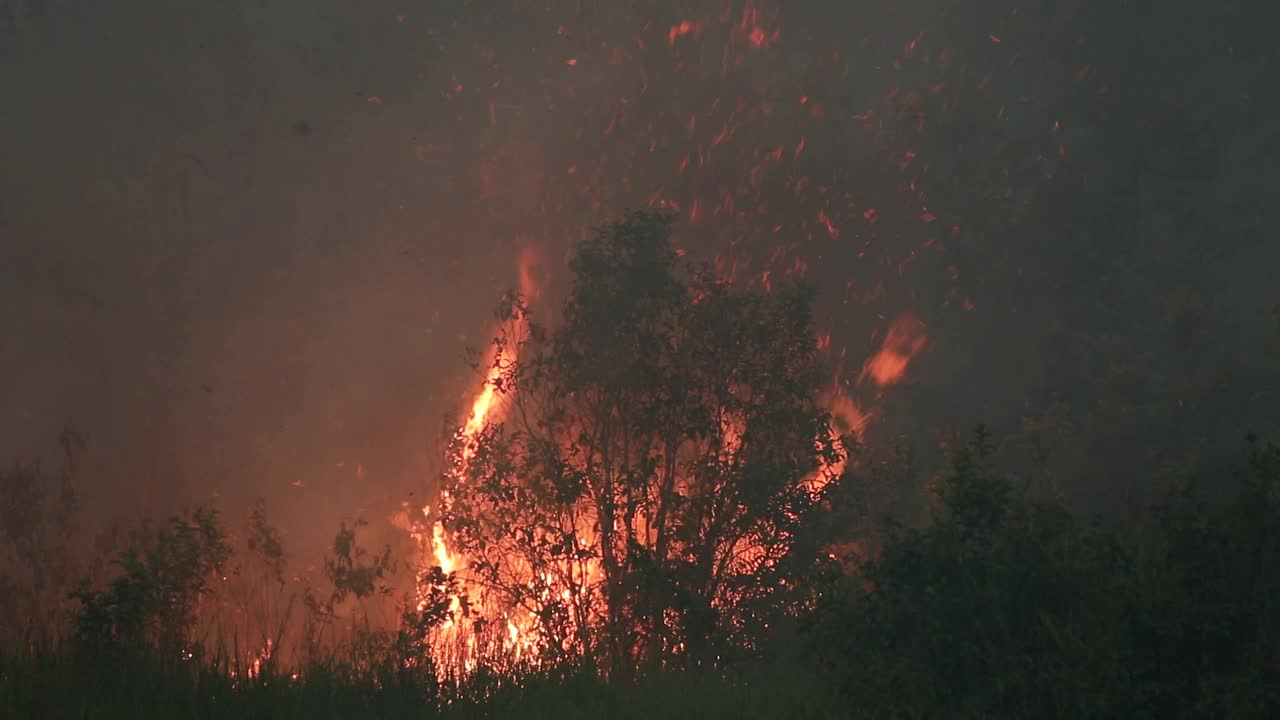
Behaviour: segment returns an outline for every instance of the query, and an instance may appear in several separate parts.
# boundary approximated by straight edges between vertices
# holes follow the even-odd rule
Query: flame
[[[897,318],[889,329],[879,351],[868,360],[861,375],[860,380],[870,379],[880,386],[885,387],[899,383],[904,379],[906,371],[911,362],[927,345],[926,327],[922,321],[908,313]]]
[[[740,35],[746,39],[754,49],[765,49],[776,43],[780,35],[780,31],[768,28],[759,8],[748,6],[743,9],[737,29]]]
[[[505,367],[502,361],[512,360],[527,332],[527,322],[522,315],[516,318],[514,330],[509,337],[514,343],[503,350],[509,357],[500,357],[497,345],[491,346],[486,354],[487,373],[472,401],[470,412],[459,431],[463,447],[461,459],[463,466],[455,470],[464,478],[477,436],[492,422],[499,410],[501,397],[496,389]],[[454,594],[449,599],[449,615],[442,625],[435,643],[437,667],[442,675],[459,666],[468,673],[477,666],[479,649],[476,633],[465,631],[459,620],[463,612],[462,595]],[[421,548],[429,548],[429,556],[436,567],[447,576],[465,575],[466,559],[451,550],[446,529],[438,517],[433,519],[431,505],[422,507],[422,516],[431,526],[429,538],[420,529],[411,533]],[[520,298],[523,303],[531,303],[539,297],[548,280],[547,274],[537,275],[541,258],[533,245],[526,245],[520,254],[517,267]],[[532,619],[507,617],[505,650],[519,661],[532,645],[528,631],[532,624]],[[420,593],[417,606],[419,611],[425,609],[429,596],[425,581],[432,568],[426,563],[419,573]],[[446,507],[451,499],[446,491],[441,491],[440,507]],[[475,589],[464,587],[462,593],[483,594]],[[502,330],[501,326],[493,331],[496,338]]]
[[[685,20],[671,27],[668,32],[668,43],[674,47],[678,39],[686,35],[699,33],[702,29],[702,23],[695,21]]]
[[[582,31],[570,17],[557,18],[557,50],[537,55],[545,72],[535,93],[523,91],[515,58],[483,47],[477,56],[485,73],[507,66],[502,77],[463,85],[451,73],[443,93],[459,123],[487,125],[492,141],[466,187],[488,208],[519,226],[577,233],[583,219],[622,207],[647,204],[677,210],[720,246],[714,265],[727,278],[751,277],[770,289],[783,277],[805,277],[815,256],[802,257],[805,240],[822,239],[823,252],[897,268],[900,276],[919,254],[942,251],[941,239],[954,219],[927,210],[924,186],[916,187],[931,158],[919,136],[930,97],[945,89],[946,52],[917,35],[903,54],[920,59],[928,81],[920,87],[879,88],[857,105],[840,110],[851,59],[818,53],[811,78],[801,85],[777,83],[771,64],[783,56],[772,51],[782,42],[779,2],[749,0],[694,15],[671,17],[620,37]],[[467,573],[481,568],[479,557],[466,558],[439,518],[466,493],[465,482],[454,498],[442,493],[437,506],[420,509],[422,563],[460,578],[464,586],[450,602],[454,617],[445,628],[455,666],[471,667],[487,642],[528,658],[538,646],[571,640],[538,637],[538,623],[527,613],[482,606],[483,588],[465,586]],[[876,351],[842,383],[844,373],[821,399],[839,436],[863,439],[885,390],[906,380],[911,365],[927,345],[926,326],[912,315],[894,319]],[[497,389],[503,373],[495,346],[485,358],[487,372],[462,405],[467,412],[456,432],[462,444],[457,478],[465,478],[480,435],[504,414],[510,388]],[[833,149],[862,140],[882,146],[884,169],[909,175],[882,188],[852,186],[843,171],[826,168]],[[542,574],[516,567],[531,587],[530,604],[571,598],[574,586],[599,578],[600,568],[584,560]],[[532,244],[525,244],[517,266],[520,292],[526,303],[537,302],[547,283]],[[894,258],[877,249],[879,232],[897,232],[894,223],[906,217],[922,244]],[[804,480],[815,499],[847,470],[848,451]],[[721,418],[719,453],[729,462],[740,452],[744,426],[739,418]],[[882,301],[890,291],[882,281],[851,280],[845,300]],[[562,143],[534,141],[521,134],[523,127],[538,127],[545,116],[567,132]],[[413,150],[417,158],[446,163],[465,152],[443,141]],[[484,639],[460,620],[465,598],[466,610],[478,612],[492,630]],[[514,353],[528,330],[520,320],[506,330],[504,353]],[[763,264],[748,242],[777,243],[776,237],[792,237]],[[584,546],[599,546],[599,537],[585,518],[572,521]],[[638,537],[656,521],[639,512],[630,520]],[[817,340],[819,352],[844,354],[826,334]],[[892,200],[893,188],[910,189],[904,203]],[[630,65],[634,75],[601,68]],[[569,604],[574,623],[584,611]],[[714,88],[736,88],[721,98]]]
[[[440,673],[472,672],[487,653],[496,653],[512,661],[538,664],[538,649],[549,644],[568,651],[575,639],[541,637],[536,607],[560,601],[568,617],[568,627],[582,627],[593,621],[582,615],[592,609],[577,605],[574,593],[596,585],[604,577],[600,559],[593,553],[584,559],[566,559],[537,574],[519,558],[510,559],[512,573],[527,572],[531,588],[537,589],[530,606],[511,607],[487,598],[486,590],[467,577],[467,559],[450,549],[448,533],[441,520],[435,517],[428,537],[420,533],[434,567],[460,581],[460,591],[449,599],[450,616],[439,628],[432,644]],[[867,360],[858,380],[870,379],[880,389],[902,381],[912,360],[927,346],[924,323],[907,313],[893,321],[878,351]],[[495,344],[488,356],[491,368],[473,398],[469,415],[458,432],[464,444],[456,477],[465,478],[475,442],[488,425],[501,419],[503,395],[496,388],[504,366],[497,361],[515,359],[498,357],[499,347]],[[873,412],[837,382],[820,400],[831,416],[831,428],[841,444],[848,436],[860,440],[873,416]],[[852,449],[838,444],[838,458],[825,463],[800,482],[814,503],[820,500],[829,486],[844,476]],[[771,562],[768,547],[750,545],[723,549],[733,573],[756,573]],[[741,448],[745,419],[726,412],[720,419],[720,456],[726,462],[732,462]],[[521,253],[517,270],[522,296],[537,299],[546,283],[535,274],[537,254],[530,248]],[[595,548],[601,539],[586,512],[572,521],[583,549]],[[483,637],[475,624],[461,623],[464,595],[470,607],[497,632]],[[634,537],[645,537],[653,519],[638,511],[631,520]],[[508,338],[524,339],[527,328],[522,314]],[[818,339],[819,348],[830,353],[829,335]],[[441,493],[439,510],[452,501],[447,492]],[[514,354],[519,351],[519,344],[503,346],[502,351]],[[433,520],[432,507],[421,508],[424,519]]]
[[[473,439],[484,426],[487,418],[494,405],[496,389],[494,383],[500,376],[502,368],[494,366],[490,370],[482,389],[473,402],[471,412],[463,429],[464,436],[469,440]]]
[[[248,663],[244,668],[244,677],[249,680],[260,678],[266,665],[272,657],[274,644],[272,639],[268,636],[262,649],[252,655]],[[239,673],[237,669],[239,665],[237,660],[236,665],[228,669],[229,677],[238,680]],[[184,660],[194,659],[194,654],[187,650],[182,650],[182,656]]]
[[[449,574],[454,573],[457,569],[457,562],[449,551],[442,524],[438,522],[433,525],[432,536],[432,545],[433,555],[438,565],[444,573]],[[424,513],[429,515],[429,506]]]
[[[837,439],[839,458],[831,463],[824,463],[800,482],[802,486],[809,494],[816,502],[831,483],[836,482],[844,475],[852,448],[845,447],[841,438],[849,434],[860,441],[871,418],[871,414],[863,409],[854,399],[838,389],[825,394],[822,400],[823,405],[831,415],[831,428]]]
[[[903,381],[911,361],[927,347],[926,325],[912,314],[908,313],[900,316],[892,323],[879,350],[866,361],[858,381],[870,378],[882,389]],[[872,412],[842,390],[838,381],[834,389],[825,394],[823,404],[831,415],[832,430],[838,437],[851,436],[860,441],[873,417]],[[845,472],[849,459],[850,449],[841,445],[840,459],[829,465],[825,465],[805,479],[803,484],[816,499],[829,484],[839,479]],[[826,348],[830,341],[820,341],[820,347]]]

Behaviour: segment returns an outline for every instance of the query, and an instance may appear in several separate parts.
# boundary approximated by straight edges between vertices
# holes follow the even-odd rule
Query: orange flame
[[[668,44],[675,46],[677,39],[686,35],[700,32],[702,28],[701,23],[694,21],[685,20],[671,27],[668,32]]]
[[[867,361],[859,380],[869,378],[882,388],[901,382],[911,361],[927,346],[926,327],[922,321],[908,313],[897,318],[889,329],[879,351]]]
[[[462,456],[464,467],[457,469],[465,474],[465,464],[470,460],[473,443],[498,411],[500,397],[497,392],[497,383],[505,367],[499,363],[498,349],[495,345],[486,353],[486,361],[490,368],[472,403],[470,412],[460,432],[464,445]],[[442,674],[457,668],[459,658],[446,655],[462,647],[461,667],[468,672],[477,665],[477,639],[473,633],[462,634],[462,626],[456,622],[462,611],[462,598],[456,594],[450,597],[448,619],[441,625],[439,641],[433,645],[438,650],[437,666]],[[435,566],[448,576],[466,570],[465,558],[456,555],[449,547],[447,534],[442,522],[437,518],[431,525],[430,538],[420,531],[413,534],[425,554],[428,547]],[[533,246],[526,246],[520,254],[517,267],[520,297],[524,303],[533,302],[540,294],[547,281],[547,275],[538,276],[539,256]],[[519,659],[524,655],[529,642],[525,635],[529,623],[507,618],[506,649]],[[524,318],[518,316],[512,337],[516,344],[506,347],[505,352],[515,353],[527,330]],[[419,612],[425,608],[427,600],[425,590],[418,603]],[[423,518],[430,520],[432,516],[430,505],[422,508]],[[450,500],[447,492],[441,491],[440,503],[446,506]],[[423,567],[419,575],[420,585],[431,568]]]
[[[429,535],[421,530],[416,536],[435,567],[461,581],[460,594],[450,598],[451,617],[438,629],[434,644],[439,672],[472,672],[487,653],[495,650],[518,662],[538,662],[537,649],[545,643],[572,643],[570,638],[541,638],[534,613],[490,604],[483,587],[470,585],[466,575],[467,559],[451,551],[447,532],[437,513]],[[865,364],[859,380],[871,379],[880,389],[901,382],[912,359],[926,347],[925,325],[909,313],[894,320],[879,349]],[[459,471],[465,475],[475,441],[488,425],[501,416],[503,397],[495,387],[504,369],[497,361],[515,358],[499,358],[497,345],[487,355],[491,368],[471,402],[471,410],[459,432],[464,445]],[[529,575],[529,582],[540,589],[535,603],[556,599],[570,602],[574,588],[584,588],[602,575],[597,559],[571,562],[551,572]],[[821,399],[831,416],[832,428],[838,436],[861,438],[873,414],[838,386]],[[816,502],[831,483],[843,477],[852,448],[841,447],[840,459],[821,466],[801,482],[804,488]],[[521,294],[527,302],[537,298],[545,285],[545,278],[536,274],[538,255],[529,247],[520,254],[518,273]],[[721,451],[728,459],[737,453],[742,440],[741,418],[723,417]],[[471,607],[477,607],[497,634],[482,636],[476,627],[460,622],[464,596]],[[502,352],[516,353],[528,329],[522,316],[507,336],[517,342],[503,347]],[[585,518],[576,521],[578,540],[588,547],[597,541],[596,532]],[[570,624],[589,622],[578,614],[587,611],[567,602]],[[644,525],[649,519],[639,514],[631,521]],[[445,507],[451,501],[447,493],[442,492],[440,500]],[[432,519],[431,507],[422,508],[425,519]],[[829,349],[829,339],[824,336],[819,345]],[[751,552],[745,552],[743,561],[750,565]]]

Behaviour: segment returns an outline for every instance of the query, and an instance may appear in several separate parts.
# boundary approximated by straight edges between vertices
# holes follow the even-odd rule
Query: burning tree
[[[726,646],[753,644],[770,623],[769,612],[784,613],[798,574],[813,566],[818,547],[801,539],[807,521],[843,469],[845,449],[819,399],[823,379],[810,307],[813,292],[800,285],[762,289],[736,288],[682,257],[671,243],[669,216],[635,212],[580,243],[570,266],[575,279],[555,330],[534,323],[517,297],[495,342],[489,384],[503,410],[453,436],[437,528],[437,557],[464,558],[456,569],[469,593],[456,610],[479,613],[481,625],[505,618],[510,644],[542,660],[593,659],[610,673],[625,673],[642,664],[713,663]]]

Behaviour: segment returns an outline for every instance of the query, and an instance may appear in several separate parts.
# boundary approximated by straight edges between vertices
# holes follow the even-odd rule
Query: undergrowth
[[[125,549],[116,576],[100,589],[77,589],[78,611],[59,642],[6,648],[0,655],[0,716],[8,718],[540,718],[827,718],[831,717],[1260,718],[1280,714],[1280,446],[1250,440],[1244,470],[1232,480],[1234,493],[1215,492],[1211,501],[1187,489],[1176,489],[1138,526],[1118,528],[1081,520],[1059,504],[1033,498],[998,472],[989,436],[981,429],[970,444],[955,452],[950,470],[932,488],[932,516],[919,527],[885,526],[876,538],[876,552],[856,568],[834,564],[814,575],[810,609],[768,643],[712,665],[636,672],[635,677],[607,681],[589,667],[474,672],[463,682],[440,682],[424,648],[403,632],[442,621],[441,604],[402,620],[400,633],[364,626],[362,640],[289,663],[269,657],[250,674],[215,645],[191,642],[207,570],[227,561],[227,546],[214,515],[197,514],[156,531],[166,550]],[[335,601],[377,594],[385,556],[361,553],[344,525],[333,594],[308,601],[331,617]]]

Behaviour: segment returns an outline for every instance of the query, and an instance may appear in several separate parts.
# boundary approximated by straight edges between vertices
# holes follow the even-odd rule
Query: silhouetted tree
[[[75,618],[75,634],[82,647],[94,650],[148,646],[166,655],[180,654],[189,658],[198,651],[193,638],[199,600],[212,592],[211,581],[221,570],[232,552],[214,509],[205,507],[186,515],[174,515],[167,526],[148,534],[123,552],[115,562],[121,571],[102,591],[83,586],[71,594],[83,605]]]
[[[1117,534],[1078,522],[1060,504],[1034,501],[993,467],[991,439],[982,431],[970,444],[955,451],[951,471],[935,488],[934,516],[927,528],[890,530],[879,557],[831,587],[811,619],[811,650],[827,680],[850,706],[875,708],[877,714],[906,717],[1071,717],[1126,718],[1273,717],[1279,705],[1280,613],[1274,600],[1280,590],[1280,446],[1252,443],[1237,498],[1216,508],[1181,492],[1162,505],[1140,533]]]
[[[498,336],[492,380],[506,413],[473,437],[460,433],[452,447],[452,471],[446,474],[444,521],[455,549],[468,558],[470,576],[510,608],[523,608],[535,621],[550,654],[596,655],[614,672],[626,672],[638,662],[711,661],[719,643],[750,644],[769,621],[757,611],[787,612],[776,600],[795,568],[794,549],[807,517],[816,510],[842,451],[818,398],[822,379],[810,314],[811,290],[795,285],[748,291],[718,280],[709,271],[682,259],[670,242],[669,216],[633,212],[580,244],[572,261],[573,285],[554,333],[531,321],[519,300],[510,306],[508,331]]]

